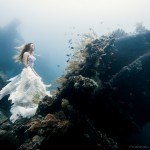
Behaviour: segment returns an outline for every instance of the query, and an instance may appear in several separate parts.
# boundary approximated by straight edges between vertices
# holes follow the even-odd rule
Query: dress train
[[[47,86],[42,82],[41,77],[30,67],[26,67],[28,68],[23,68],[22,72],[18,75],[8,80],[9,83],[4,87],[2,89],[0,92],[0,101],[5,95],[9,95],[8,101],[9,100],[11,100],[13,105],[12,104],[11,109],[10,111],[12,115],[11,115],[10,119],[13,123],[14,122],[20,117],[26,117],[28,118],[34,115],[37,109],[39,103],[46,95],[51,96],[50,91],[47,91]]]

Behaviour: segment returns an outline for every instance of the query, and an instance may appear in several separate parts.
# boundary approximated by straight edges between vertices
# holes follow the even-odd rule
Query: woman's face
[[[30,47],[33,52],[35,49],[35,45],[33,44],[31,44]]]

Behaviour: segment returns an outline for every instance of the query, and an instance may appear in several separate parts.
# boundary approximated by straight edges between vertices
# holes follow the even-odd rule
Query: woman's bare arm
[[[26,51],[23,55],[23,63],[25,66],[26,67],[30,66],[28,65],[28,61],[29,53],[27,52]]]

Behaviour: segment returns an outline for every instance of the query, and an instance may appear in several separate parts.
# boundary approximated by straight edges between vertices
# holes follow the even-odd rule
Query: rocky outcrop
[[[46,96],[40,103],[36,113],[32,118],[23,118],[18,120],[14,123],[9,122],[9,117],[5,115],[0,127],[0,144],[5,146],[6,148],[11,147],[12,150],[26,150],[35,149],[46,150],[50,149],[54,150],[59,148],[64,149],[71,149],[73,150],[83,148],[81,149],[96,150],[125,150],[129,148],[128,141],[128,137],[131,134],[140,132],[143,126],[150,121],[150,117],[146,114],[150,114],[150,91],[149,93],[150,85],[149,79],[150,73],[149,61],[150,55],[150,32],[146,30],[146,32],[134,35],[126,35],[120,38],[115,39],[114,35],[103,36],[86,45],[84,49],[78,51],[78,57],[79,61],[72,61],[67,69],[67,73],[60,78],[61,83],[53,97]]]

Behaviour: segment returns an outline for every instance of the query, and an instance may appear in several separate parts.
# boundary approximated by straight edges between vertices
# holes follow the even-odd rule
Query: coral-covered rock
[[[60,78],[59,83],[61,83],[54,97],[50,97],[46,96],[40,103],[36,113],[32,118],[21,118],[13,124],[9,121],[7,116],[2,115],[0,130],[0,144],[7,143],[8,147],[12,146],[12,150],[34,150],[41,149],[39,150],[70,149],[75,150],[80,148],[90,150],[125,150],[129,148],[128,141],[127,141],[130,134],[138,133],[144,125],[150,121],[150,117],[146,114],[150,114],[150,91],[149,93],[150,85],[150,65],[150,32],[148,31],[135,35],[128,35],[121,31],[116,31],[114,35],[104,36],[90,42],[83,48],[77,51],[72,61],[70,61],[70,65],[67,69],[67,73]]]

